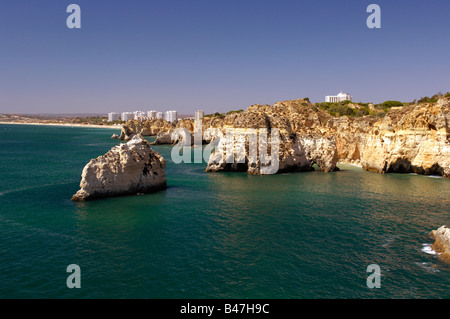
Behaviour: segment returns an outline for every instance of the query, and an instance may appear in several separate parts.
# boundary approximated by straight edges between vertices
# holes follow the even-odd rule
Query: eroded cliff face
[[[147,193],[152,192],[166,188],[165,166],[166,164],[165,160],[159,153],[152,150],[148,141],[144,140],[141,135],[136,135],[128,143],[124,143],[114,147],[104,155],[91,160],[84,168],[82,172],[82,179],[80,183],[80,189],[72,198],[73,201],[83,201],[98,198],[140,193]]]
[[[334,117],[305,100],[294,100],[275,103],[274,105],[251,105],[244,112],[230,114],[224,117],[208,117],[203,119],[202,126],[203,133],[210,128],[220,129],[224,132],[228,129],[236,129],[246,136],[253,130],[266,130],[269,134],[274,127],[280,132],[279,163],[279,171],[300,171],[311,170],[314,163],[327,172],[335,170],[337,162],[349,163],[361,165],[364,169],[381,173],[398,172],[402,173],[435,174],[450,178],[450,98],[441,97],[437,103],[424,103],[391,110],[384,118],[369,117]],[[129,138],[138,133],[145,135],[159,135],[154,144],[172,144],[171,135],[175,128],[186,128],[189,132],[194,133],[194,122],[190,120],[181,120],[176,125],[160,120],[144,122],[130,121],[123,128],[121,138]],[[224,138],[218,144],[217,152],[211,156],[207,171],[245,170],[253,174],[260,174],[261,165],[256,159],[246,157],[243,164],[233,165],[228,161],[224,152],[231,147],[232,140]],[[254,145],[247,141],[245,145],[247,150]],[[206,134],[203,142],[208,142],[212,139]],[[270,140],[269,136],[268,147],[270,155]]]
[[[121,134],[119,137],[120,140],[128,141],[134,137],[134,136],[139,134],[143,136],[154,136],[161,132],[166,132],[174,129],[177,126],[162,119],[157,119],[159,120],[145,121],[129,120],[124,126],[123,124]]]
[[[159,119],[157,120],[147,120],[143,121],[131,120],[122,126],[121,134],[119,137],[120,140],[127,141],[139,134],[143,136],[156,136],[156,139],[153,144],[157,145],[164,144],[172,144],[171,137],[172,133],[177,129],[186,129],[190,132],[193,133],[195,129],[195,125],[194,120],[186,119],[180,119],[176,124],[168,122],[163,119]],[[203,132],[211,128],[220,128],[225,124],[224,119],[216,116],[208,117],[203,119],[201,128]],[[209,140],[205,141],[209,143]]]
[[[334,136],[336,140],[337,151],[340,163],[341,162],[358,165],[362,165],[361,158],[366,148],[368,135],[372,129],[373,125],[378,119],[373,117],[353,118],[344,116],[342,117],[330,117],[325,125],[324,134],[328,136]]]
[[[275,172],[304,171],[314,170],[312,165],[317,164],[322,171],[328,172],[337,170],[338,157],[335,138],[331,136],[327,137],[322,134],[322,121],[327,118],[326,113],[320,110],[314,111],[310,103],[303,100],[280,102],[273,105],[252,105],[245,112],[226,116],[223,121],[222,130],[234,130],[234,134],[221,137],[216,151],[211,156],[206,171],[216,172],[221,171],[246,171],[251,174],[271,174]],[[245,152],[239,141],[243,136],[247,137],[245,141]],[[250,151],[251,147],[257,150],[252,157]],[[271,136],[276,128],[278,135]],[[248,137],[255,134],[253,141]],[[276,170],[274,171],[274,162],[276,162]],[[235,154],[235,160],[231,158]]]
[[[441,98],[436,104],[427,103],[407,106],[397,110],[392,110],[383,118],[377,121],[364,118],[356,120],[340,119],[332,124],[332,130],[337,138],[340,159],[345,162],[361,164],[364,169],[384,174],[392,172],[403,173],[415,173],[429,175],[439,175],[450,178],[450,104],[448,98]]]

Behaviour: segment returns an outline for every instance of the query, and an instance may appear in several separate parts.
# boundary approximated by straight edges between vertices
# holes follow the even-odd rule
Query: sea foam
[[[422,244],[423,247],[422,247],[421,251],[428,254],[433,255],[439,255],[439,253],[438,253],[432,249],[431,244]]]

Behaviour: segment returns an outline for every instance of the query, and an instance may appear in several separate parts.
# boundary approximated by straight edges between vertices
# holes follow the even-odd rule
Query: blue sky
[[[131,0],[127,1],[85,0],[26,0],[2,0],[0,7],[0,113],[100,113],[155,109],[160,110],[175,109],[184,114],[191,114],[197,109],[204,109],[206,113],[244,108],[252,104],[271,104],[277,101],[307,97],[316,102],[323,101],[325,95],[336,94],[341,90],[350,93],[356,101],[377,102],[392,99],[406,101],[437,93],[450,91],[450,18],[450,1],[391,0],[387,1],[337,0],[302,1],[298,0],[182,0]],[[381,6],[381,29],[368,29],[366,8],[371,2]],[[73,2],[81,7],[81,29],[68,29],[66,8]]]

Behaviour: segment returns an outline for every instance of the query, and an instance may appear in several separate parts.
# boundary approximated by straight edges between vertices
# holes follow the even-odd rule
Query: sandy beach
[[[34,125],[49,126],[53,126],[74,127],[78,127],[93,128],[112,129],[121,130],[122,126],[121,125],[115,126],[102,125],[84,124],[76,124],[66,123],[68,124],[62,123],[34,123],[26,122],[28,123],[14,122],[0,122],[0,124],[17,125]]]

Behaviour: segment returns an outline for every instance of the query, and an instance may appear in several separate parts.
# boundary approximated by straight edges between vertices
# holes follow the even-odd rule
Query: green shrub
[[[345,100],[341,102],[339,102],[343,105],[347,105],[353,102],[349,100]]]
[[[314,105],[323,110],[327,111],[330,115],[335,116],[351,116],[360,117],[368,115],[375,116],[384,116],[383,108],[379,107],[379,112],[374,111],[370,111],[369,106],[370,103],[364,103],[360,102],[356,104],[363,106],[362,108],[356,109],[349,107],[348,104],[353,103],[348,100],[340,102],[336,103],[329,102],[317,103]],[[396,102],[395,105],[404,105],[400,102]]]
[[[389,100],[384,102],[380,105],[385,109],[393,107],[402,106],[403,106],[403,103],[399,101],[391,101]]]
[[[369,115],[369,111],[370,112],[368,108],[363,108],[356,110],[355,115],[355,116],[360,117],[367,115]]]
[[[339,116],[347,115],[348,116],[354,116],[355,114],[355,110],[351,108],[346,105],[338,104],[331,106],[328,111],[335,114]]]
[[[330,115],[335,116],[354,116],[356,115],[356,111],[352,108],[347,105],[352,102],[350,101],[341,101],[343,102],[336,103],[326,102],[320,103],[316,103],[316,106],[328,112]]]
[[[316,107],[317,106],[322,109],[324,110],[328,110],[331,106],[336,105],[336,103],[324,102],[322,103],[316,103]]]
[[[223,118],[225,115],[222,113],[217,112],[213,114],[208,114],[203,116],[206,117],[211,117],[215,116],[216,117]]]
[[[435,95],[434,96],[430,98],[426,96],[424,97],[423,97],[416,102],[418,103],[436,103],[438,101],[438,97],[439,96]]]
[[[226,115],[232,114],[235,113],[242,113],[243,111],[243,109],[239,109],[241,110],[233,110],[226,113]]]

